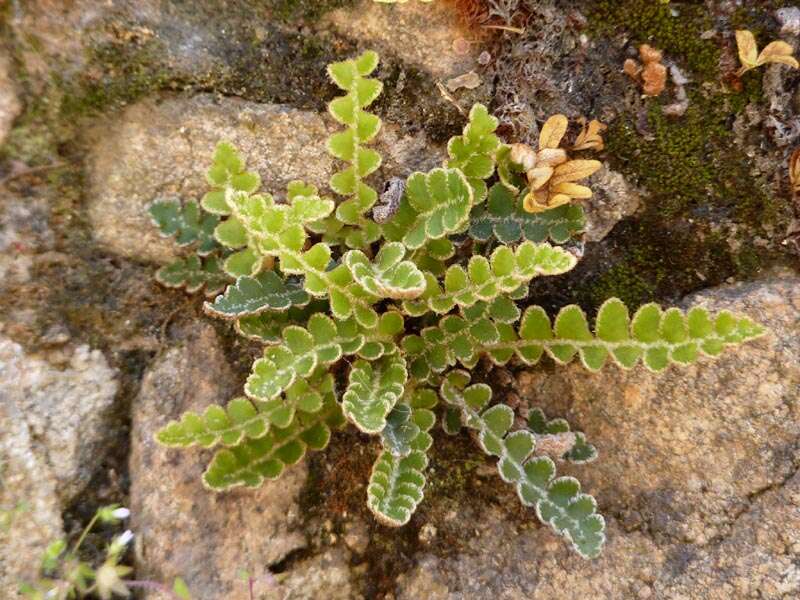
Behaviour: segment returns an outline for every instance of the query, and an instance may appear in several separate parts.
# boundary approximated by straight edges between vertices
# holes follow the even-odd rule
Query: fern
[[[435,415],[430,409],[436,405],[436,395],[430,390],[419,390],[409,404],[401,404],[395,409],[390,432],[384,435],[384,448],[373,467],[367,492],[367,506],[383,524],[396,527],[407,523],[423,498],[426,481],[424,472],[428,464],[427,453],[434,441],[428,432],[435,424]]]
[[[210,214],[202,215],[198,204],[194,201],[188,201],[183,207],[178,199],[158,200],[152,203],[149,210],[152,219],[164,236],[175,236],[176,241],[179,246],[197,245],[197,253],[202,256],[208,255],[219,246],[212,235],[219,221],[217,216]]]
[[[218,258],[213,256],[203,259],[195,254],[184,259],[178,259],[172,263],[159,269],[156,274],[156,280],[164,286],[174,288],[183,288],[191,294],[204,288],[206,296],[215,296],[229,283],[230,279],[222,269]]]
[[[488,202],[474,209],[472,214],[469,235],[477,241],[487,241],[493,237],[503,244],[518,242],[520,239],[541,242],[549,239],[556,243],[563,243],[585,230],[586,221],[583,209],[580,205],[566,204],[544,212],[530,213],[523,209],[522,199],[517,197],[504,185],[497,183],[490,189]]]
[[[534,457],[535,437],[531,432],[524,430],[510,432],[514,418],[513,412],[508,406],[500,404],[487,408],[492,395],[491,388],[484,384],[466,385],[471,381],[467,371],[455,370],[448,374],[441,386],[440,393],[445,402],[461,410],[463,424],[479,433],[479,443],[484,452],[498,458],[498,471],[503,480],[514,485],[522,504],[534,507],[540,520],[568,539],[583,557],[590,558],[598,555],[605,540],[605,521],[596,511],[596,502],[593,497],[580,492],[580,483],[572,477],[555,478],[555,464],[547,457]]]
[[[382,123],[378,117],[364,110],[381,94],[382,82],[367,77],[376,69],[379,59],[377,53],[368,50],[357,58],[329,65],[328,73],[333,82],[347,94],[335,99],[327,107],[335,120],[347,128],[333,135],[328,139],[328,150],[335,158],[350,163],[349,167],[331,177],[330,186],[335,192],[348,198],[336,208],[336,219],[345,226],[341,231],[348,247],[360,248],[379,239],[380,229],[377,224],[365,218],[365,213],[371,209],[377,199],[377,192],[363,181],[381,166],[381,157],[375,150],[365,147],[379,132]]]
[[[464,128],[463,135],[452,138],[448,144],[448,153],[450,158],[446,166],[460,170],[464,174],[473,190],[475,204],[482,202],[487,197],[487,188],[485,180],[492,176],[495,166],[495,155],[500,146],[500,140],[495,134],[499,121],[489,113],[485,106],[481,104],[475,104],[470,111],[468,124]]]
[[[539,149],[501,143],[496,134],[497,122],[483,105],[474,105],[462,135],[450,140],[445,166],[391,181],[383,204],[371,213],[378,195],[366,180],[380,166],[380,156],[368,146],[380,131],[380,120],[366,110],[381,91],[381,83],[370,77],[379,62],[375,52],[329,66],[329,75],[345,94],[329,103],[330,114],[344,127],[329,139],[328,150],[348,166],[331,178],[330,187],[343,198],[338,205],[309,184],[292,180],[282,198],[259,191],[260,181],[230,144],[219,144],[206,177],[212,188],[200,203],[157,200],[149,210],[163,234],[172,236],[189,253],[156,273],[162,284],[216,296],[204,304],[206,313],[231,321],[239,334],[264,346],[261,356],[255,360],[241,396],[169,422],[155,437],[170,447],[218,448],[202,479],[213,490],[256,485],[276,477],[311,450],[325,448],[333,430],[349,422],[381,445],[367,488],[367,506],[384,525],[397,526],[408,523],[423,498],[438,397],[445,399],[440,422],[447,433],[457,434],[464,426],[476,431],[482,450],[497,458],[501,477],[515,488],[523,504],[534,508],[539,519],[569,540],[583,557],[597,556],[606,532],[594,500],[570,477],[556,477],[554,459],[584,465],[595,459],[598,451],[563,419],[547,420],[540,409],[529,412],[527,426],[513,431],[514,413],[502,403],[490,407],[491,389],[483,383],[472,384],[468,372],[483,357],[496,364],[535,364],[546,354],[562,365],[577,358],[592,372],[612,361],[626,370],[640,363],[654,371],[690,363],[761,335],[764,330],[748,318],[694,308],[686,312],[646,304],[631,317],[621,301],[611,298],[600,307],[593,331],[579,306],[564,306],[552,322],[544,310],[527,299],[532,278],[563,274],[574,267],[578,258],[558,245],[583,232],[586,220],[580,207],[569,202],[592,191],[571,183],[599,166],[598,161],[567,160],[566,151],[557,147],[567,128],[566,116],[548,118]],[[548,188],[533,199],[529,187],[540,184]],[[525,199],[537,201],[528,213]]]

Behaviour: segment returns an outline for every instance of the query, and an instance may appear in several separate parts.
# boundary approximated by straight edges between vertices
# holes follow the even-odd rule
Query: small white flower
[[[130,515],[130,509],[123,507],[121,507],[116,509],[111,513],[115,518],[120,519],[127,519]]]
[[[117,543],[124,547],[133,539],[134,535],[131,530],[127,530],[117,538]]]
[[[132,530],[127,530],[112,541],[112,543],[108,546],[107,553],[110,557],[121,553],[134,537]]]

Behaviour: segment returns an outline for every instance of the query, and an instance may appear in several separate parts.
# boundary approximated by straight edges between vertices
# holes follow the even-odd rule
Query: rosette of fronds
[[[447,163],[428,172],[415,172],[393,190],[398,196],[376,224],[370,214],[377,195],[364,180],[380,165],[380,156],[366,145],[380,132],[380,120],[364,110],[382,89],[370,76],[378,62],[377,54],[371,52],[331,66],[328,73],[346,94],[330,103],[331,114],[346,128],[330,139],[329,150],[348,165],[330,181],[339,204],[308,184],[294,181],[280,198],[259,190],[260,179],[228,143],[219,144],[207,178],[212,188],[200,203],[171,199],[154,203],[150,213],[165,235],[175,236],[180,246],[191,253],[158,273],[164,284],[180,285],[183,270],[204,271],[185,286],[221,290],[204,305],[207,313],[231,321],[239,334],[264,345],[239,396],[173,420],[156,435],[165,446],[213,448],[216,452],[202,479],[208,488],[219,491],[275,479],[310,450],[323,450],[335,430],[349,424],[374,439],[376,459],[367,490],[367,507],[387,526],[407,524],[423,500],[438,413],[446,433],[474,429],[481,449],[497,461],[498,474],[541,521],[566,538],[584,558],[598,555],[605,539],[605,524],[595,501],[574,478],[557,475],[560,460],[582,465],[595,459],[598,450],[562,419],[546,419],[540,409],[528,414],[526,423],[470,373],[483,356],[488,364],[534,365],[546,355],[560,365],[576,360],[593,372],[613,363],[626,370],[640,364],[653,371],[688,364],[760,335],[763,329],[745,317],[693,308],[686,312],[647,304],[631,315],[621,301],[612,298],[601,306],[593,327],[579,306],[565,306],[553,319],[528,296],[532,279],[557,276],[573,269],[578,259],[558,245],[581,233],[586,222],[581,208],[570,200],[586,196],[572,181],[596,167],[566,158],[558,146],[566,128],[563,118],[547,121],[536,158],[500,142],[495,133],[497,122],[482,105],[473,106],[462,134],[451,141]],[[544,188],[548,195],[534,214],[526,210],[526,198]],[[539,186],[530,170],[547,166],[550,179]]]

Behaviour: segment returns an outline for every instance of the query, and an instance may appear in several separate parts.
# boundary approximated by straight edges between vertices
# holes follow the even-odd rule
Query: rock
[[[620,173],[612,170],[606,166],[588,180],[587,184],[593,191],[592,197],[586,201],[587,230],[586,235],[586,241],[595,242],[599,241],[606,237],[617,223],[626,217],[635,213],[641,205],[641,199],[639,194],[626,180]]]
[[[8,56],[0,49],[0,147],[11,129],[14,119],[18,116],[22,108],[17,96],[14,83],[9,73],[10,67],[10,62]]]
[[[13,196],[0,189],[0,290],[5,290],[15,285],[29,283],[36,255],[52,249],[54,245],[54,236],[48,225],[49,208],[45,198],[24,198]]]
[[[137,536],[136,556],[137,570],[142,576],[161,581],[171,581],[176,575],[185,579],[197,600],[213,600],[245,593],[238,573],[243,568],[258,581],[269,577],[269,566],[305,544],[305,537],[296,530],[300,516],[297,500],[307,474],[304,462],[290,469],[278,481],[269,483],[256,490],[237,490],[220,495],[203,488],[201,476],[212,455],[211,451],[166,449],[152,439],[156,431],[186,410],[200,411],[209,404],[225,402],[240,392],[241,383],[233,376],[214,330],[207,324],[199,324],[181,331],[178,343],[165,352],[147,371],[134,406],[130,466],[131,527]]]
[[[209,189],[205,177],[217,141],[228,140],[238,147],[250,168],[261,174],[264,190],[283,198],[288,181],[302,179],[325,190],[336,166],[325,148],[328,136],[338,128],[329,117],[281,105],[259,104],[232,98],[218,99],[210,95],[199,95],[189,99],[173,98],[160,102],[145,100],[126,109],[120,116],[95,128],[90,135],[92,148],[89,159],[91,190],[87,207],[96,239],[109,250],[127,257],[167,263],[176,253],[176,246],[172,240],[161,237],[148,218],[146,207],[158,197],[178,196],[185,199],[199,198]],[[385,158],[385,167],[371,179],[376,188],[386,178],[440,163],[443,154],[442,148],[429,145],[423,135],[401,136],[396,129],[385,127],[376,146]]]
[[[544,366],[518,376],[517,392],[552,415],[564,415],[599,448],[600,458],[589,466],[560,469],[581,479],[584,489],[596,496],[608,523],[608,543],[601,557],[590,562],[578,558],[559,537],[534,522],[521,522],[496,507],[466,506],[459,519],[442,525],[443,535],[469,541],[456,557],[419,556],[419,566],[398,580],[398,598],[468,598],[477,595],[502,598],[654,598],[674,600],[694,598],[789,598],[800,593],[796,563],[800,555],[800,448],[800,340],[797,317],[800,306],[800,278],[788,277],[709,290],[687,299],[686,304],[701,304],[714,311],[726,309],[752,316],[772,330],[766,337],[726,353],[715,362],[705,360],[688,369],[673,367],[661,374],[652,374],[639,367],[627,373],[613,366],[594,376],[575,365],[554,369]]]
[[[468,44],[460,52],[457,41],[467,39],[473,40],[478,33],[459,24],[458,16],[447,3],[431,3],[410,2],[389,7],[371,0],[362,0],[354,5],[332,11],[324,17],[323,24],[360,43],[376,50],[400,57],[406,63],[422,68],[438,79],[447,79],[464,74],[477,66],[477,59],[480,52],[479,44]]]
[[[350,600],[363,597],[356,594],[350,583],[351,576],[347,554],[340,550],[331,549],[297,565],[285,577],[277,576],[279,583],[262,588],[262,597],[266,600],[315,600],[322,598],[329,600]]]
[[[13,597],[20,581],[33,579],[36,575],[41,554],[48,543],[63,535],[61,513],[84,488],[96,470],[114,433],[106,424],[112,419],[117,385],[115,374],[99,351],[80,346],[74,350],[65,369],[59,371],[43,360],[27,355],[20,346],[4,336],[0,336],[0,478],[0,513],[8,511],[11,527],[6,531],[0,528],[0,596]]]

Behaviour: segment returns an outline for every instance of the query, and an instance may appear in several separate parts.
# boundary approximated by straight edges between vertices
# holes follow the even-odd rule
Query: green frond
[[[365,213],[371,209],[377,199],[377,192],[363,181],[380,167],[382,157],[375,150],[366,147],[377,135],[381,127],[381,119],[365,110],[381,93],[383,86],[380,81],[367,77],[376,69],[379,59],[377,53],[368,50],[357,58],[329,65],[328,74],[335,84],[347,93],[329,103],[328,110],[335,120],[345,127],[344,131],[337,132],[328,139],[328,151],[334,157],[351,165],[330,178],[330,186],[338,194],[348,198],[336,208],[336,219],[346,226],[340,232],[348,246],[358,248],[364,247],[377,240],[380,234],[380,228],[365,217]]]
[[[412,439],[406,441],[408,452],[393,452],[400,442],[381,452],[373,467],[367,491],[367,505],[380,522],[388,526],[397,527],[407,523],[423,498],[426,481],[424,472],[428,464],[427,453],[434,441],[428,432],[435,424],[435,417],[428,403],[431,394],[424,393],[416,395],[422,401],[418,403],[398,405],[399,420],[404,419],[403,414],[408,415],[404,420],[408,425],[405,433],[417,432]]]
[[[536,364],[545,352],[559,363],[566,364],[579,354],[583,366],[593,371],[600,370],[610,356],[621,368],[630,369],[641,361],[651,371],[661,371],[671,363],[684,365],[692,363],[701,355],[717,357],[726,346],[735,345],[757,338],[766,331],[747,317],[737,317],[725,310],[712,318],[706,309],[695,307],[685,314],[673,307],[663,312],[656,304],[643,305],[631,321],[624,303],[617,299],[609,299],[599,310],[594,336],[590,331],[585,314],[577,305],[570,305],[560,311],[553,326],[542,307],[532,306],[525,311],[518,329],[509,324],[484,317],[469,320],[457,315],[448,315],[442,318],[437,326],[423,329],[419,335],[407,335],[402,341],[402,347],[409,359],[411,374],[424,380],[434,372],[441,372],[457,363],[469,368],[474,366],[481,354],[487,354],[495,364],[506,364],[514,355],[525,364]]]
[[[229,202],[235,217],[241,222],[257,252],[263,256],[272,256],[278,258],[282,273],[303,275],[305,292],[316,297],[329,297],[332,314],[338,319],[347,319],[352,315],[365,327],[375,326],[377,314],[371,306],[378,299],[370,294],[354,280],[349,268],[342,263],[328,271],[332,258],[331,248],[327,244],[320,242],[305,250],[308,235],[306,225],[317,222],[330,214],[334,207],[332,201],[315,196],[294,195],[287,204],[276,204],[271,197],[236,192],[230,195]]]
[[[158,442],[171,447],[201,446],[207,448],[220,444],[227,446],[236,446],[246,439],[257,439],[262,437],[273,427],[286,428],[292,423],[297,411],[309,414],[317,413],[323,406],[325,397],[335,394],[335,384],[332,374],[320,369],[308,379],[297,379],[286,391],[284,397],[266,401],[254,401],[241,397],[231,400],[225,408],[218,405],[209,406],[202,414],[189,411],[183,414],[180,420],[170,422],[155,435]]]
[[[504,294],[510,294],[539,275],[558,275],[571,270],[577,261],[574,255],[560,248],[525,241],[515,249],[505,246],[500,246],[494,250],[489,259],[482,256],[472,256],[465,267],[453,265],[446,269],[442,287],[432,274],[426,274],[427,283],[425,291],[420,298],[403,302],[403,308],[409,315],[417,316],[430,312],[446,314],[456,306],[467,307],[479,301],[490,301]]]
[[[213,189],[204,195],[201,202],[204,210],[212,214],[226,216],[231,214],[227,201],[227,192],[230,190],[248,193],[253,193],[261,187],[261,180],[258,173],[247,171],[245,163],[236,149],[231,143],[222,141],[217,144],[213,157],[212,164],[206,175],[206,180]]]
[[[178,199],[161,199],[152,203],[149,208],[149,213],[153,222],[164,236],[170,237],[174,236],[177,244],[182,247],[196,244],[196,251],[198,255],[205,256],[217,249],[218,245],[213,235],[214,230],[219,222],[219,217],[211,214],[202,214],[196,201],[188,201],[183,207]]]
[[[466,229],[474,198],[473,191],[463,173],[459,169],[445,168],[436,168],[427,173],[415,172],[407,180],[405,193],[397,211],[388,222],[383,225],[384,236],[391,241],[400,241],[408,248],[414,250],[422,247],[431,240],[437,240]]]
[[[478,241],[487,241],[493,237],[503,244],[507,244],[525,240],[540,242],[549,239],[556,243],[563,243],[585,230],[586,220],[583,208],[578,204],[565,204],[545,212],[532,213],[525,211],[522,205],[522,196],[515,195],[505,186],[499,183],[492,186],[487,204],[474,207],[470,220],[469,236]]]
[[[461,411],[461,419],[465,426],[478,431],[480,445],[484,452],[499,459],[497,466],[501,478],[514,486],[522,504],[535,508],[538,518],[570,541],[578,553],[585,558],[593,558],[599,554],[605,541],[605,520],[596,511],[596,501],[592,496],[580,492],[580,483],[573,477],[556,477],[555,465],[549,457],[533,455],[535,448],[535,436],[527,430],[511,431],[514,420],[514,413],[507,405],[499,404],[487,408],[492,396],[491,388],[484,384],[469,385],[470,375],[466,371],[456,370],[448,374],[439,391],[444,401]]]
[[[268,311],[283,311],[292,306],[302,307],[308,303],[310,299],[308,295],[302,288],[301,283],[295,280],[285,280],[272,271],[266,271],[254,277],[243,276],[238,278],[236,282],[228,287],[225,292],[213,301],[204,303],[204,310],[210,314],[227,319],[233,319],[246,316],[253,316]]]
[[[322,450],[328,445],[332,430],[343,426],[344,420],[340,408],[332,393],[324,399],[323,407],[315,413],[300,413],[287,428],[271,428],[267,434],[257,439],[246,439],[237,446],[218,450],[203,476],[203,482],[208,488],[219,491],[228,489],[238,486],[259,487],[264,481],[278,478],[288,466],[295,464],[304,457],[308,450]]]
[[[401,243],[385,243],[378,253],[373,264],[360,250],[351,250],[344,255],[343,261],[350,270],[354,280],[365,290],[374,297],[396,299],[415,298],[425,291],[426,282],[423,274],[412,261],[403,259],[407,251]]]
[[[450,158],[447,163],[447,167],[459,169],[466,177],[473,190],[474,203],[479,204],[487,197],[487,188],[485,180],[492,176],[495,166],[495,155],[501,144],[495,133],[499,123],[497,119],[489,113],[486,107],[481,104],[475,104],[470,111],[469,120],[463,131],[463,135],[451,138],[447,147]]]
[[[403,329],[403,318],[398,312],[388,312],[381,315],[376,327],[368,329],[361,326],[354,320],[336,321],[325,315],[318,313],[311,316],[305,328],[294,325],[284,327],[280,344],[265,348],[263,357],[254,362],[252,372],[245,385],[245,393],[252,399],[266,401],[276,398],[299,377],[307,377],[319,366],[330,365],[344,356],[357,355],[367,360],[375,360],[386,354],[396,352],[394,341]]]
[[[179,258],[170,264],[160,268],[155,275],[157,281],[166,287],[175,288],[184,288],[189,293],[194,293],[205,288],[205,294],[210,297],[217,295],[230,281],[230,277],[222,270],[219,259],[213,256],[202,259],[196,255],[191,255],[185,259]]]
[[[345,417],[362,432],[372,434],[380,433],[387,425],[387,418],[403,393],[408,376],[405,361],[399,353],[394,353],[371,363],[364,360],[358,360],[352,365],[347,389],[342,397],[342,407]]]

